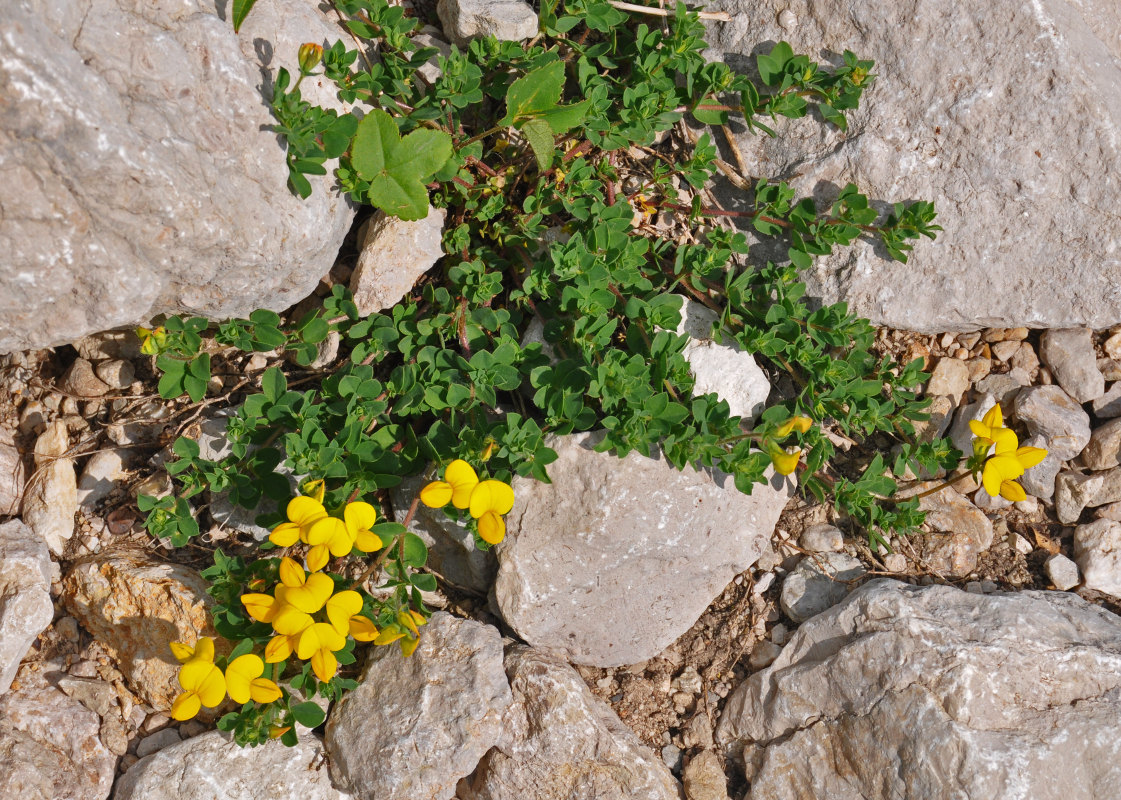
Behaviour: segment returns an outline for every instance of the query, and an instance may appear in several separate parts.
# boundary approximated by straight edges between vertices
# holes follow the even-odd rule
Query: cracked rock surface
[[[864,585],[841,604],[804,624],[772,665],[751,677],[729,700],[716,736],[734,754],[741,750],[751,788],[748,800],[892,798],[1018,798],[1080,800],[1114,795],[1121,782],[1121,741],[1115,733],[1121,713],[1121,619],[1070,594],[1032,591],[1015,594],[974,595],[946,586],[917,587],[884,578]]]

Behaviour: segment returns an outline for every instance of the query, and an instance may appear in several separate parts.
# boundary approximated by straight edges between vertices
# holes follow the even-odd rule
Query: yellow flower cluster
[[[228,694],[235,702],[245,703],[251,700],[262,704],[273,702],[282,696],[281,690],[274,681],[261,677],[266,666],[259,656],[248,654],[240,656],[229,663],[224,673],[214,664],[215,652],[213,639],[202,636],[193,647],[175,641],[170,646],[173,654],[181,664],[178,680],[184,691],[174,701],[171,713],[173,719],[183,721],[193,718],[203,706],[210,708],[218,706]]]
[[[464,460],[456,459],[447,466],[443,479],[429,483],[420,491],[420,500],[426,505],[433,508],[442,508],[451,503],[456,509],[465,510],[476,520],[480,538],[491,545],[498,544],[505,537],[506,527],[504,517],[512,508],[514,503],[514,494],[510,485],[504,482],[491,479],[480,481],[475,470]]]
[[[1024,474],[1026,470],[1040,463],[1049,452],[1042,448],[1019,446],[1016,434],[1004,426],[1001,408],[998,403],[979,421],[973,420],[968,424],[974,435],[974,455],[978,458],[985,458],[982,468],[982,485],[986,492],[993,497],[999,495],[1010,501],[1019,501],[1026,498],[1026,492],[1015,480]],[[993,454],[988,456],[990,449],[994,449]]]
[[[334,581],[322,572],[307,573],[295,560],[286,557],[281,559],[278,584],[273,594],[251,593],[242,595],[241,600],[249,616],[258,621],[270,624],[275,633],[265,648],[265,661],[269,663],[284,661],[294,652],[302,660],[310,660],[315,675],[322,681],[328,681],[337,673],[338,663],[335,653],[345,647],[348,635],[359,641],[374,641],[380,633],[371,620],[360,614],[363,604],[362,596],[355,590],[335,591]]]
[[[339,557],[349,555],[354,548],[367,553],[383,548],[382,540],[370,530],[377,518],[376,508],[366,502],[351,502],[345,506],[342,520],[329,516],[321,501],[309,496],[298,496],[288,503],[287,510],[288,522],[282,523],[273,530],[269,538],[272,543],[282,547],[289,547],[300,541],[309,546],[306,558],[308,568],[313,572],[317,572],[325,566],[331,556]]]
[[[796,416],[789,419],[776,429],[773,435],[774,439],[768,443],[767,452],[771,459],[776,472],[782,475],[788,475],[794,472],[799,462],[802,452],[801,448],[797,446],[782,447],[777,441],[785,438],[795,431],[805,434],[810,428],[813,422],[810,418],[802,416]]]

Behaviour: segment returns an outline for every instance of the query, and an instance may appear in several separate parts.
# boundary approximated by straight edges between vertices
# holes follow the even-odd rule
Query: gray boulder
[[[46,543],[17,518],[0,525],[0,696],[8,691],[22,659],[41,632],[51,624],[53,617],[53,605],[50,597],[51,563]]]
[[[498,548],[499,571],[495,583],[495,601],[503,617],[524,640],[537,647],[556,649],[574,663],[604,667],[631,664],[653,657],[688,629],[734,576],[749,567],[768,546],[773,529],[792,489],[790,481],[775,477],[746,496],[736,489],[730,476],[708,469],[678,471],[662,458],[648,458],[633,452],[624,458],[592,450],[602,438],[602,431],[551,439],[559,459],[550,469],[552,484],[519,478],[513,483],[517,503],[508,518],[508,538]]]
[[[877,82],[850,118],[847,134],[824,125],[815,116],[777,123],[778,137],[737,135],[749,175],[782,176],[801,193],[828,202],[850,181],[884,204],[921,198],[933,200],[943,231],[934,243],[922,239],[905,264],[889,261],[882,249],[863,243],[818,261],[808,274],[811,295],[848,302],[852,310],[877,324],[932,333],[989,327],[1104,328],[1121,321],[1121,227],[1111,209],[1121,187],[1121,48],[1117,5],[1103,0],[1075,4],[1060,0],[972,0],[899,4],[893,0],[716,0],[707,10],[728,10],[732,20],[709,27],[710,56],[740,70],[754,70],[754,54],[784,39],[797,51],[835,63],[845,48],[876,61]],[[742,205],[743,195],[728,200]]]
[[[538,31],[538,17],[532,6],[522,0],[439,0],[437,12],[446,34],[452,43],[462,46],[469,44],[470,40],[492,35],[499,40],[514,41],[532,38]]]
[[[730,697],[716,734],[719,740],[744,759],[753,800],[853,800],[871,798],[990,800],[994,798],[1030,797],[1034,800],[1089,800],[1114,795],[1121,779],[1121,740],[1115,734],[1121,710],[1121,618],[1070,594],[1052,592],[976,595],[945,586],[916,587],[885,579],[865,584],[840,605],[802,625],[771,667],[754,675]]]
[[[576,670],[558,658],[521,646],[512,646],[505,657],[505,666],[515,700],[508,713],[504,739],[486,754],[473,775],[461,782],[455,796],[461,800],[509,800],[513,798],[563,798],[567,800],[679,800],[679,790],[676,780],[655,753],[641,743],[604,702],[594,697]]]
[[[243,316],[260,307],[283,309],[309,294],[331,266],[354,215],[345,201],[322,180],[306,202],[288,191],[285,155],[269,127],[275,123],[263,98],[281,65],[294,72],[299,43],[340,39],[337,23],[313,4],[292,0],[258,3],[238,35],[215,11],[230,5],[209,0],[139,4],[125,0],[61,0],[50,2],[7,3],[0,21],[0,140],[7,198],[0,226],[0,286],[6,299],[0,318],[0,352],[60,344],[106,328],[143,323],[161,311],[218,317]],[[305,99],[338,106],[326,82],[306,81]]]

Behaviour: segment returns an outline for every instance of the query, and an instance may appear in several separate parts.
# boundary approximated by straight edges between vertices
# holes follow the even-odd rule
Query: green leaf
[[[543,172],[548,169],[552,162],[555,151],[555,143],[553,131],[549,123],[543,119],[532,119],[525,123],[521,129],[532,149],[536,158],[539,170]]]
[[[264,372],[262,379],[262,390],[267,400],[271,403],[275,403],[283,396],[286,391],[286,379],[282,371],[277,367],[271,367]]]
[[[556,106],[561,96],[565,78],[563,61],[554,61],[528,73],[511,84],[507,91],[507,114],[498,124],[504,126],[512,125],[517,118],[531,114],[546,111]]]
[[[428,197],[426,183],[453,155],[451,138],[446,132],[427,129],[417,129],[402,139],[395,121],[389,114],[379,109],[374,109],[367,114],[359,124],[351,149],[351,163],[358,174],[370,183],[369,200],[375,206],[404,220],[417,220],[426,217],[428,208]]]
[[[411,583],[417,588],[422,591],[433,592],[437,590],[437,583],[436,579],[433,575],[426,573],[419,573],[411,576]]]
[[[295,720],[302,725],[309,728],[314,728],[323,723],[325,716],[324,712],[316,703],[308,701],[296,705],[291,708],[291,712]]]
[[[236,34],[257,0],[233,0],[231,7],[231,19],[234,30]]]
[[[584,123],[591,104],[591,100],[585,100],[578,103],[566,105],[559,105],[554,108],[542,112],[541,119],[547,121],[554,134],[560,135],[575,127]]]
[[[757,56],[757,66],[762,80],[768,85],[775,85],[781,80],[785,66],[794,56],[791,46],[783,41],[776,44],[769,54]]]
[[[404,535],[404,563],[408,566],[416,568],[424,565],[427,559],[428,550],[424,542],[417,536],[411,532]]]

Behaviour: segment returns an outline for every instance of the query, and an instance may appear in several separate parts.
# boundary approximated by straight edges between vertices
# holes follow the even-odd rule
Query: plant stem
[[[617,9],[656,16],[667,17],[671,15],[675,12],[662,8],[651,7],[638,5],[620,0],[609,0],[609,4]],[[726,12],[703,12],[697,12],[699,18],[727,22],[731,22],[731,16]]]

